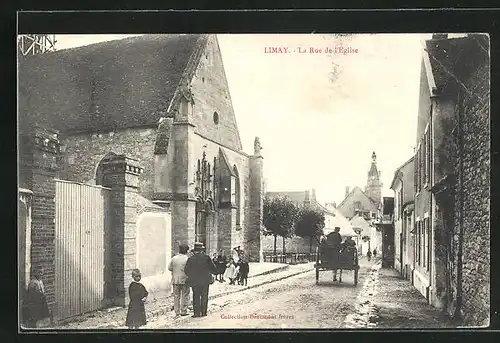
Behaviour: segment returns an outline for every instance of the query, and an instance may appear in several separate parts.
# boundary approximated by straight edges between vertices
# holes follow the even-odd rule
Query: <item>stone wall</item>
[[[189,121],[196,126],[198,133],[212,140],[234,149],[238,150],[242,150],[239,134],[228,85],[224,69],[222,58],[215,35],[212,35],[209,39],[205,50],[197,67],[191,83],[194,100],[194,105],[193,114]],[[218,120],[214,120],[214,113],[217,112]]]
[[[465,100],[463,119],[463,170],[462,185],[458,200],[463,202],[461,212],[463,216],[462,259],[463,263],[462,278],[462,316],[468,325],[489,325],[490,295],[490,139],[490,118],[489,107],[490,103],[489,90],[489,64],[483,63],[479,69],[472,72],[472,76],[464,83],[473,95]]]
[[[153,190],[154,174],[154,150],[156,138],[156,129],[128,129],[111,132],[95,134],[81,134],[61,137],[61,149],[64,154],[61,162],[61,178],[66,180],[92,184],[95,184],[96,171],[99,163],[104,156],[111,152],[119,155],[123,154],[138,161],[144,168],[144,172],[139,178],[140,194],[151,200]]]
[[[43,280],[50,309],[55,309],[55,192],[56,188],[54,178],[58,170],[57,159],[59,152],[59,141],[57,132],[40,128],[20,128],[19,143],[19,187],[33,191],[31,213],[31,267],[30,276],[35,269],[43,269]]]

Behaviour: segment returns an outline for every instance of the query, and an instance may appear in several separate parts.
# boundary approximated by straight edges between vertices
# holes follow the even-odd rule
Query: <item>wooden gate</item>
[[[103,187],[56,180],[56,219],[55,278],[56,310],[55,317],[60,320],[102,308],[105,304],[104,294],[105,284],[105,235],[109,226],[109,217],[108,212],[110,197],[110,190]]]

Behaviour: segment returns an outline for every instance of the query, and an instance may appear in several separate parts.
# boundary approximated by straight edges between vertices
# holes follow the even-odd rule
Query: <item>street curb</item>
[[[217,294],[208,297],[209,300],[215,299],[224,296],[231,294],[236,293],[254,288],[267,284],[283,280],[284,279],[294,276],[307,272],[314,270],[314,268],[304,270],[287,275],[276,279],[270,280],[252,285],[251,286],[247,286],[244,288],[240,288],[236,290]],[[271,273],[264,273],[260,275],[264,275],[269,274]],[[282,269],[286,269],[288,268],[284,268]]]
[[[267,270],[267,271],[256,274],[250,276],[250,274],[248,277],[249,279],[254,277],[266,275],[282,271],[287,269],[291,266],[290,265],[286,265],[278,268]]]
[[[219,293],[208,297],[209,301],[227,295],[236,293],[255,288],[260,286],[279,281],[286,279],[290,277],[305,273],[314,270],[313,266],[312,268],[306,270],[302,270],[276,279],[270,280],[252,285],[244,288],[238,288],[238,289],[222,293]],[[114,322],[108,323],[93,327],[91,328],[93,329],[114,328],[122,326],[123,322],[121,321],[119,322]],[[148,313],[147,318],[157,317],[172,311],[164,309],[163,308]],[[284,267],[272,270],[253,276],[260,276],[273,273],[279,270],[284,270],[289,268],[289,266],[282,266]]]

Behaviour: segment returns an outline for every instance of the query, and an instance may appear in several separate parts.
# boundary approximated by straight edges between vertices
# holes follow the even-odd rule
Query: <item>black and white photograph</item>
[[[490,324],[490,36],[486,33],[286,33],[17,34],[18,215],[19,332],[109,330],[124,331],[222,329],[414,329],[487,328]]]

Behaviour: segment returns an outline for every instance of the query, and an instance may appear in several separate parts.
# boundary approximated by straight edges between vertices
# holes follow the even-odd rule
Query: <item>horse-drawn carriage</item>
[[[316,249],[316,261],[315,265],[316,273],[316,284],[319,284],[319,272],[331,270],[333,271],[333,281],[336,281],[337,271],[340,270],[339,282],[342,282],[342,270],[354,270],[354,285],[357,285],[358,281],[358,273],[359,267],[357,250],[355,246],[347,246],[335,247],[325,244]]]

